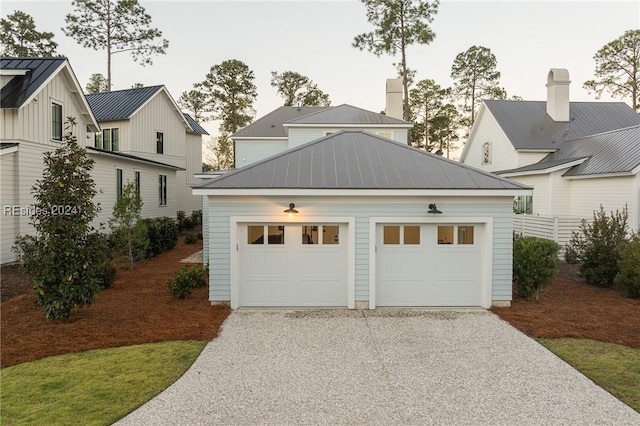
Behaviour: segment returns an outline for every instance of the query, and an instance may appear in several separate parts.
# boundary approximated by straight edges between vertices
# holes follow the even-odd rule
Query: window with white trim
[[[247,228],[247,244],[252,245],[284,245],[285,226],[281,225],[249,225]]]
[[[519,196],[515,197],[514,202],[513,210],[515,214],[533,214],[533,197],[530,195],[526,195],[524,196]]]
[[[159,154],[164,154],[164,136],[163,132],[156,132],[156,153]]]
[[[302,227],[302,245],[339,245],[339,225],[306,225]]]
[[[385,225],[383,228],[383,244],[388,245],[420,245],[420,225]]]
[[[439,225],[437,231],[437,243],[440,245],[451,245],[455,244],[460,245],[470,245],[474,244],[474,226],[470,225]]]
[[[490,142],[485,142],[483,145],[483,151],[482,164],[485,165],[491,164],[491,146]]]
[[[96,148],[101,149],[108,151],[119,151],[119,128],[104,128],[101,133],[99,132],[95,134],[95,142],[94,144]]]
[[[141,194],[141,175],[140,171],[135,171],[135,191],[138,198],[140,198]]]
[[[159,176],[159,205],[162,206],[167,205],[167,175],[161,174]]]
[[[118,199],[119,201],[123,194],[123,170],[118,168],[116,170],[116,187],[117,201]]]
[[[51,121],[52,125],[51,136],[51,140],[62,141],[63,133],[63,109],[62,104],[54,101],[52,101],[51,108]]]

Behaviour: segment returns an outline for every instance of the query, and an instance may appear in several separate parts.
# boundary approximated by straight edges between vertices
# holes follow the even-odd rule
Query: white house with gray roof
[[[551,238],[563,244],[567,242],[582,219],[591,219],[594,211],[602,205],[606,211],[622,210],[627,205],[629,212],[629,224],[632,229],[639,229],[640,213],[640,116],[624,102],[571,102],[569,98],[569,73],[563,69],[550,69],[547,80],[547,101],[513,101],[491,100],[484,101],[460,160],[464,163],[534,187],[533,195],[516,199],[516,230],[527,235],[536,235]]]
[[[286,307],[297,306],[367,308],[382,306],[445,306],[486,307],[509,304],[512,298],[512,201],[514,196],[531,194],[528,187],[444,158],[406,146],[406,138],[401,142],[359,129],[352,117],[347,117],[345,129],[326,127],[334,131],[265,159],[257,161],[209,180],[194,189],[194,193],[205,197],[205,261],[209,263],[211,303],[230,303],[231,307]],[[348,114],[362,110],[347,106],[341,110]],[[375,118],[363,113],[367,125],[374,124]],[[300,123],[290,120],[289,133]],[[397,126],[393,131],[406,131],[407,127]],[[328,120],[335,123],[340,117],[332,116]]]

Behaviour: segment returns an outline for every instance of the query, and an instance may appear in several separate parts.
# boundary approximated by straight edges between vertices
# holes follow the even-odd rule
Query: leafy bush
[[[601,287],[612,287],[618,271],[618,248],[627,238],[628,227],[627,223],[628,215],[626,205],[622,212],[617,211],[608,216],[601,206],[599,211],[594,212],[592,224],[583,219],[578,232],[574,232],[570,244],[580,264],[580,271],[589,284]]]
[[[186,215],[187,214],[183,211],[177,211],[176,218],[177,223],[178,227],[178,232],[182,232],[185,228],[184,226],[184,222]]]
[[[202,224],[202,210],[194,210],[193,212],[192,210],[191,219],[192,221],[194,226],[197,226]]]
[[[208,270],[204,267],[198,266],[191,267],[183,266],[176,274],[175,278],[167,281],[169,290],[174,297],[179,299],[183,299],[190,295],[194,288],[201,287],[206,285],[206,278],[208,274]]]
[[[190,233],[185,236],[185,243],[188,244],[195,244],[198,240],[196,234]]]
[[[619,271],[614,280],[615,286],[627,297],[640,298],[640,234],[634,234],[630,241],[622,243],[619,247],[619,256],[617,264]]]
[[[554,276],[560,265],[558,254],[560,247],[557,243],[551,240],[535,237],[518,237],[514,239],[513,254],[513,279],[517,295],[526,298],[534,296],[537,301],[544,289],[553,280]]]
[[[117,271],[115,267],[111,263],[110,259],[106,259],[97,265],[96,266],[96,275],[98,278],[101,289],[106,289],[110,287],[116,279]]]
[[[192,230],[195,226],[199,224],[199,218],[202,215],[200,210],[200,216],[198,216],[197,211],[192,212],[192,214],[188,217],[184,211],[178,211],[177,214],[176,219],[178,227],[178,232],[181,232],[185,230]]]
[[[159,218],[153,218],[143,219],[137,222],[145,227],[147,232],[147,238],[149,242],[147,253],[147,258],[153,257],[173,248],[176,246],[178,239],[178,226],[176,220],[168,217],[161,217]]]
[[[203,240],[203,236],[202,232],[198,232],[196,235],[198,240]]]
[[[146,230],[144,224],[137,225],[141,218],[141,211],[143,203],[137,193],[136,188],[134,183],[130,182],[125,185],[122,195],[117,200],[113,208],[112,216],[109,221],[109,225],[112,233],[112,238],[115,243],[114,250],[125,257],[128,261],[129,270],[133,270],[133,265],[135,261],[145,258],[148,248],[149,243]]]
[[[570,244],[566,244],[565,246],[564,255],[564,259],[567,264],[576,264],[579,262],[575,248]]]

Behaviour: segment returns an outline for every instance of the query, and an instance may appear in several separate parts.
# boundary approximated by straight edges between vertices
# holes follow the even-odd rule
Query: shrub
[[[110,259],[106,259],[97,265],[96,266],[96,275],[98,278],[101,289],[106,289],[110,287],[115,281],[117,273],[116,268],[112,264]]]
[[[134,262],[146,257],[149,242],[144,224],[137,225],[141,218],[141,211],[143,203],[137,193],[136,188],[134,183],[130,182],[125,185],[122,195],[117,200],[113,208],[112,216],[109,221],[109,224],[115,244],[114,250],[125,257],[128,261],[128,265],[129,271],[133,269]]]
[[[174,297],[179,299],[183,299],[190,295],[194,288],[201,287],[206,285],[206,279],[208,272],[206,268],[199,266],[190,267],[184,266],[177,272],[175,277],[167,282],[169,290]]]
[[[143,219],[137,222],[146,228],[148,243],[147,256],[148,258],[156,256],[175,247],[178,240],[178,226],[176,220],[168,217],[163,217],[159,218],[155,218]]]
[[[194,210],[193,212],[192,210],[191,219],[192,221],[194,226],[197,226],[202,224],[202,210]]]
[[[634,234],[630,241],[622,243],[619,247],[619,256],[617,264],[619,271],[614,280],[615,286],[627,297],[640,298],[640,234]]]
[[[578,260],[577,253],[574,247],[569,243],[565,245],[564,255],[564,259],[567,264],[577,264]]]
[[[196,235],[198,240],[203,240],[203,236],[202,232],[198,232]]]
[[[186,215],[187,214],[183,211],[177,211],[176,218],[178,228],[178,232],[182,232],[185,228],[184,226],[184,222]]]
[[[185,243],[188,244],[195,244],[198,240],[196,234],[190,233],[192,234],[187,234],[185,237]]]
[[[583,219],[578,232],[574,232],[570,243],[575,252],[580,265],[580,271],[590,285],[602,287],[612,287],[618,271],[618,248],[627,238],[628,227],[627,223],[628,215],[626,205],[622,212],[617,211],[608,216],[601,206],[599,211],[594,212],[592,224]]]
[[[554,241],[536,237],[518,237],[514,239],[513,254],[513,279],[517,295],[521,297],[534,297],[538,300],[544,289],[552,281],[555,274],[559,267],[560,263],[558,256],[560,246]]]

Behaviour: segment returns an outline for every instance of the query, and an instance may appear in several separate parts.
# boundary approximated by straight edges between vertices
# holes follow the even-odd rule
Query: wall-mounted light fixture
[[[429,208],[428,213],[433,214],[442,214],[442,211],[438,210],[435,203],[432,203],[428,205]]]
[[[289,217],[293,217],[293,213],[294,214],[300,213],[295,209],[295,205],[294,203],[290,203],[288,209],[284,210],[285,213],[288,213]]]

